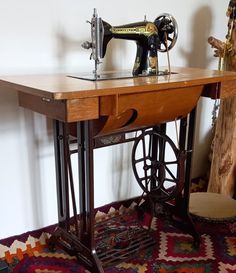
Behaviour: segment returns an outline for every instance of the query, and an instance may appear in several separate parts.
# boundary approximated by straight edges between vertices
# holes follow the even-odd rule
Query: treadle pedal
[[[124,215],[118,215],[107,220],[107,221],[96,223],[96,230],[97,254],[103,265],[106,268],[112,265],[117,264],[134,256],[139,254],[142,251],[148,248],[153,247],[156,243],[153,234],[151,230],[143,227],[138,220],[137,215],[137,210],[132,213],[128,213],[128,212]]]

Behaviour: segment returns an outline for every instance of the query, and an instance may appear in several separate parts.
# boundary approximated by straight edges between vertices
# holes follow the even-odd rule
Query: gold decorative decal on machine
[[[149,36],[153,34],[157,34],[159,32],[154,24],[149,22],[150,23],[146,23],[146,25],[139,26],[135,27],[123,27],[125,26],[117,27],[112,27],[110,30],[112,34],[141,34],[147,36]]]

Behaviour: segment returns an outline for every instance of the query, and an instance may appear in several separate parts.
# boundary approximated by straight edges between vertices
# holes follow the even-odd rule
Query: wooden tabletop
[[[173,74],[165,76],[153,76],[132,78],[124,79],[96,81],[83,80],[70,77],[62,74],[46,75],[5,76],[0,76],[0,86],[2,87],[6,86],[12,89],[37,96],[43,97],[56,100],[67,100],[79,98],[99,97],[101,96],[119,94],[129,94],[155,90],[156,91],[166,89],[189,87],[199,85],[224,82],[225,83],[230,82],[230,91],[227,87],[225,92],[233,92],[234,96],[236,93],[236,73],[223,71],[209,70],[194,68],[183,68],[173,67],[172,70]]]

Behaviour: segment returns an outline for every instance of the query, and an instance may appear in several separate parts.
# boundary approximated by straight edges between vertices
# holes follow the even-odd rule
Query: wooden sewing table
[[[148,230],[133,232],[131,245],[126,245],[124,250],[120,245],[115,252],[109,248],[107,252],[98,249],[97,244],[94,215],[94,184],[93,161],[93,149],[129,141],[142,142],[144,138],[138,136],[130,139],[126,139],[126,132],[139,131],[145,136],[149,134],[152,141],[151,146],[151,166],[144,165],[144,173],[147,174],[147,169],[154,168],[156,176],[161,176],[164,182],[165,174],[163,163],[165,148],[161,149],[159,155],[154,151],[165,142],[170,140],[161,137],[165,132],[165,123],[174,120],[180,120],[179,147],[174,147],[177,157],[177,181],[173,191],[169,191],[159,182],[149,176],[150,184],[142,182],[147,178],[140,178],[139,184],[154,203],[168,203],[171,212],[179,222],[183,223],[182,228],[192,235],[195,241],[199,242],[199,237],[195,229],[188,212],[191,160],[194,132],[195,109],[200,96],[206,96],[214,99],[236,94],[236,73],[188,68],[172,68],[172,75],[143,77],[116,80],[92,81],[78,79],[61,75],[51,75],[5,76],[0,78],[0,85],[18,91],[19,105],[45,115],[54,120],[54,133],[56,168],[58,207],[58,226],[50,241],[51,245],[58,245],[72,255],[76,255],[79,261],[92,272],[100,273],[104,272],[103,267],[118,261],[123,257],[137,254],[141,248],[150,246],[154,241],[148,237]],[[75,200],[75,195],[70,157],[73,152],[78,153],[79,185],[79,212]],[[73,216],[70,216],[70,203],[69,198],[72,198]],[[78,145],[75,150],[70,150],[71,143]],[[133,166],[141,160],[134,161]],[[150,159],[150,155],[142,160]]]

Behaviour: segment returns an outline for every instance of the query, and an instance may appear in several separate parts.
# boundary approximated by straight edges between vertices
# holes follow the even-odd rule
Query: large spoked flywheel
[[[184,151],[180,151],[175,145],[173,141],[166,135],[153,130],[145,131],[135,140],[132,153],[132,165],[134,173],[138,183],[144,192],[153,198],[157,201],[165,201],[173,199],[178,194],[182,191],[184,182],[184,169],[186,154]]]

